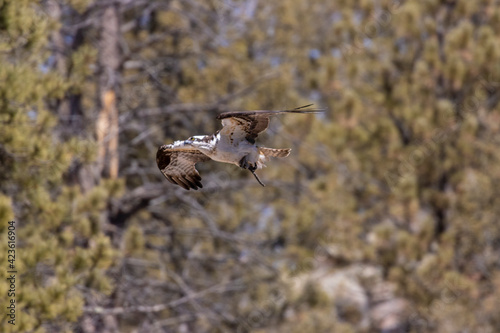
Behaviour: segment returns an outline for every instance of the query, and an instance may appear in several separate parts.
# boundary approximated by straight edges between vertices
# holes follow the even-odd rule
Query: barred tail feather
[[[267,157],[277,157],[282,158],[287,157],[290,153],[291,149],[289,148],[285,149],[281,149],[269,148],[260,147],[259,149],[261,154],[262,154]]]
[[[281,149],[267,148],[259,147],[259,157],[257,163],[258,170],[266,166],[264,163],[270,158],[268,157],[278,157],[282,158],[287,157],[290,153],[291,149]]]

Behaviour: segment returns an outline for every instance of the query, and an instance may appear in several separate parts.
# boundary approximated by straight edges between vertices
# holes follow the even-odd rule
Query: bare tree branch
[[[185,296],[167,303],[151,305],[141,305],[126,307],[121,307],[107,308],[100,306],[86,306],[83,308],[85,313],[91,313],[103,315],[112,314],[123,314],[136,312],[141,313],[154,313],[163,311],[170,308],[174,308],[181,305],[201,298],[213,293],[223,293],[240,290],[245,287],[242,279],[237,279],[232,281],[220,283],[199,292],[193,292],[178,275],[169,270],[169,274],[173,274],[171,276],[188,294]]]

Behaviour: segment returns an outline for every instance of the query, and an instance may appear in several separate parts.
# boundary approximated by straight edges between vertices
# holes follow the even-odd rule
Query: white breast
[[[212,155],[209,156],[214,160],[222,162],[231,163],[238,165],[243,157],[250,154],[250,160],[257,160],[259,155],[257,147],[246,140],[232,140],[228,137],[218,133],[216,137],[215,148]]]

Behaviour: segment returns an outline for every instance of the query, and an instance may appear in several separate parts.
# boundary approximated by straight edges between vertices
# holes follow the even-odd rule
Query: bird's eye
[[[194,138],[192,137],[189,138],[190,141],[194,141]]]

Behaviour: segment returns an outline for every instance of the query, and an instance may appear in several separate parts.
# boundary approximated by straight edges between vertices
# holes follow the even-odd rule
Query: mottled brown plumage
[[[221,132],[226,135],[230,135],[233,128],[239,128],[239,129],[247,140],[253,143],[259,134],[268,128],[270,121],[270,116],[285,113],[313,113],[322,112],[323,110],[314,109],[312,110],[301,110],[312,105],[311,104],[289,110],[265,110],[243,111],[232,111],[223,113],[217,116],[217,119],[223,120],[223,124],[224,126]]]
[[[209,157],[195,149],[175,151],[171,149],[170,145],[163,145],[158,149],[156,158],[157,164],[159,168],[167,180],[188,190],[202,188],[201,177],[195,167],[196,163],[210,160]]]

